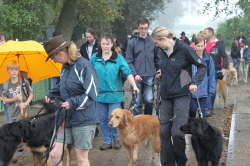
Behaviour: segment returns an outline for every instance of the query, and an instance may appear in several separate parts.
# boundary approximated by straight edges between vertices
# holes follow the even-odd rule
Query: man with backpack
[[[137,85],[137,86],[140,90],[140,94],[137,94],[136,101],[136,105],[134,110],[134,114],[137,115],[142,113],[142,99],[144,102],[145,107],[144,111],[144,114],[152,114],[153,106],[152,108],[153,102],[153,87],[154,77],[156,73],[159,69],[159,65],[158,63],[159,59],[157,54],[158,50],[153,41],[151,37],[148,33],[149,26],[149,22],[146,18],[142,18],[137,23],[138,27],[139,35],[129,40],[126,52],[126,59],[131,69],[136,81]]]

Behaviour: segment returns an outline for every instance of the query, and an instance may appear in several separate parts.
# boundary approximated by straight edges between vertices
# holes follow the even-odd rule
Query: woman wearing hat
[[[97,120],[96,115],[96,98],[97,94],[96,83],[96,78],[95,73],[88,61],[83,58],[78,54],[76,45],[72,42],[68,42],[64,40],[60,35],[51,39],[43,45],[48,55],[47,61],[49,58],[56,62],[63,64],[63,67],[61,72],[59,85],[50,91],[48,95],[44,98],[48,103],[53,96],[58,96],[65,101],[60,106],[68,111],[68,119],[65,123],[66,128],[65,133],[66,138],[65,140],[65,144],[69,144],[73,146],[76,153],[77,161],[79,166],[89,166],[88,153],[92,146],[92,141],[94,136],[96,125]],[[63,130],[59,130],[54,147],[50,154],[49,161],[55,164],[60,160],[62,153],[63,146],[64,136]]]
[[[189,110],[191,98],[191,92],[195,92],[197,89],[197,85],[200,84],[203,79],[206,69],[201,60],[190,47],[182,42],[175,38],[173,33],[165,27],[159,25],[152,33],[152,37],[157,46],[162,49],[162,55],[160,55],[160,67],[161,73],[156,76],[161,77],[160,82],[160,92],[161,98],[160,115],[160,119],[161,127],[160,125],[161,145],[161,162],[162,166],[175,166],[177,163],[177,166],[185,166],[187,159],[185,153],[185,143],[184,134],[179,128],[186,123],[187,123],[189,115]],[[191,70],[192,64],[197,65],[197,71],[192,80],[191,78]]]

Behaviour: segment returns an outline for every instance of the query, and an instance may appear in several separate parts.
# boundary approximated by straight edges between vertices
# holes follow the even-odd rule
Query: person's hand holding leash
[[[62,107],[67,110],[70,108],[70,103],[66,101],[67,102],[63,102],[61,105],[61,107]]]
[[[133,93],[137,93],[136,94],[140,93],[140,91],[137,87],[136,85],[134,88],[133,86]]]
[[[44,97],[46,98],[44,98],[46,103],[50,103],[51,99],[47,96]]]
[[[138,75],[136,75],[135,78],[136,81],[142,81],[142,78]]]
[[[197,91],[197,85],[191,84],[189,87],[189,91],[192,93]]]

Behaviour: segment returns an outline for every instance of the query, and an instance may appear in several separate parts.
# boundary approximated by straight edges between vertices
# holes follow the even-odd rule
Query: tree
[[[233,40],[234,39],[238,36],[240,32],[243,32],[247,39],[249,40],[250,38],[250,26],[249,19],[246,17],[239,16],[230,19],[222,23],[218,26],[217,33],[218,34],[222,37],[225,42],[227,47],[230,48]]]
[[[120,40],[124,40],[127,39],[127,35],[129,34],[132,27],[136,26],[136,23],[138,19],[142,17],[146,17],[150,20],[153,20],[155,15],[154,14],[158,11],[160,11],[164,8],[165,4],[166,3],[170,1],[158,0],[135,0],[137,1],[131,0],[126,0],[125,3],[122,4],[122,9],[121,14],[122,12],[122,18],[119,18],[115,20],[112,27],[113,31],[113,33],[118,34],[119,34]]]
[[[220,14],[225,13],[229,15],[233,13],[236,13],[237,15],[246,16],[250,17],[250,1],[248,0],[240,0],[237,2],[236,3],[231,1],[232,0],[208,0],[204,2],[204,8],[203,12],[209,14],[213,13],[215,18],[220,16]]]
[[[46,32],[49,26],[54,25],[56,31],[64,35],[67,40],[72,38],[77,39],[81,37],[80,33],[84,32],[87,27],[92,27],[97,30],[98,34],[105,32],[114,32],[125,37],[130,29],[135,23],[137,19],[143,16],[152,19],[156,11],[162,9],[164,0],[140,0],[136,1],[130,0],[21,0],[23,1],[15,0],[0,0],[0,30],[6,33],[8,38],[13,39],[17,38],[21,40],[35,39],[36,40],[46,40]]]

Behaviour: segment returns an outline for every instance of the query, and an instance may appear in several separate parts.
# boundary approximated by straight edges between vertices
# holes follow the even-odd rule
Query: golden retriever
[[[227,83],[231,86],[236,85],[234,86],[238,85],[238,81],[237,70],[233,67],[233,63],[229,63],[229,67],[227,71],[226,69],[225,76],[226,74],[226,79]]]
[[[150,115],[141,115],[133,116],[131,112],[127,110],[118,108],[114,110],[111,114],[110,118],[109,125],[118,129],[118,131],[120,138],[120,142],[125,148],[128,152],[128,166],[135,166],[137,161],[138,157],[139,144],[146,140],[147,140],[151,143],[154,153],[153,158],[153,162],[159,162],[160,144],[160,124],[159,119],[155,117]]]
[[[226,108],[227,102],[228,91],[228,87],[225,81],[223,80],[218,80],[217,83],[217,88],[216,93],[218,97],[223,99],[224,104],[224,108]]]

